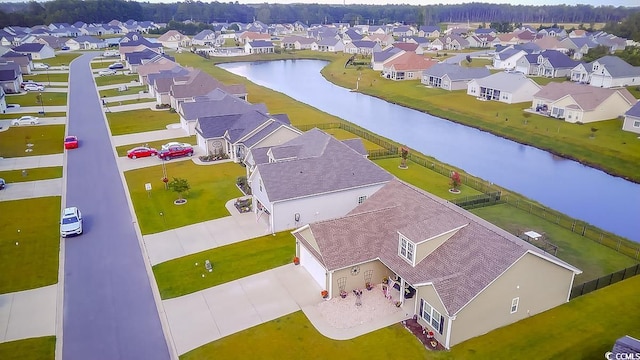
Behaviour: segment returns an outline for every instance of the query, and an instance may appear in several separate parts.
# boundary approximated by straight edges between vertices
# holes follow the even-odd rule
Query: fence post
[[[582,234],[580,235],[585,236],[586,230],[587,225],[585,223],[583,226]]]
[[[576,223],[576,220],[574,220],[571,227],[571,231],[574,232],[575,227]]]

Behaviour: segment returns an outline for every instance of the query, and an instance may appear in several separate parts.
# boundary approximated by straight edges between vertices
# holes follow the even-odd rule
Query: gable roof
[[[358,41],[352,41],[352,45],[358,48],[374,48],[378,43],[374,41],[362,40]]]
[[[546,50],[539,54],[539,55],[543,56],[554,68],[572,68],[581,62],[572,59],[568,56],[560,51],[552,50]]]
[[[14,51],[20,53],[32,53],[41,51],[44,47],[45,45],[41,43],[25,43],[20,45],[13,48]]]
[[[391,60],[384,64],[385,68],[393,66],[394,69],[399,70],[425,70],[438,63],[437,60],[428,59],[421,55],[419,55],[413,52],[405,52],[396,58]]]
[[[502,91],[513,93],[519,89],[527,83],[531,83],[539,89],[542,87],[523,74],[517,73],[499,72],[483,78],[473,80],[480,86],[496,89],[500,89]]]
[[[273,47],[274,46],[272,42],[271,41],[263,40],[254,40],[247,43],[253,48]]]
[[[320,251],[319,260],[331,271],[378,259],[393,271],[414,286],[432,284],[443,303],[448,314],[453,316],[493,281],[528,252],[577,274],[581,271],[490,223],[442,199],[395,179],[388,183],[344,217],[310,224],[309,227]],[[398,255],[399,231],[413,242],[422,241],[460,227],[460,229],[414,267]],[[306,243],[303,235],[294,231],[294,237]]]
[[[387,49],[373,53],[373,57],[372,58],[374,62],[383,62],[385,61],[396,54],[403,52],[400,48],[392,47],[387,48]]]
[[[623,115],[636,117],[640,118],[640,102],[636,101],[636,103]]]
[[[262,103],[258,104],[252,104],[235,96],[229,94],[220,89],[215,89],[210,93],[203,97],[198,97],[194,102],[184,102],[180,104],[180,114],[184,119],[189,120],[197,119],[203,117],[207,117],[223,115],[241,114],[242,113],[256,110],[266,114],[267,110],[266,105]]]
[[[429,33],[435,32],[436,31],[440,32],[441,30],[442,29],[438,26],[425,25],[421,25],[419,28],[419,30]]]
[[[213,35],[215,36],[215,32],[209,29],[205,29],[201,31],[198,34],[194,35],[193,40],[203,40],[207,38],[208,36]]]
[[[423,76],[426,75],[437,77],[442,77],[446,75],[448,76],[450,80],[455,81],[468,80],[486,77],[492,74],[486,67],[463,67],[457,64],[443,63],[438,63],[427,69],[423,72]]]
[[[400,42],[396,42],[392,44],[392,46],[408,52],[410,51],[413,52],[417,49],[419,45],[416,43]]]
[[[640,67],[635,67],[629,64],[623,60],[616,56],[607,55],[603,57],[596,60],[600,65],[605,67],[608,73],[613,77],[640,76]]]
[[[330,135],[315,128],[281,145],[270,147],[268,150],[277,162],[264,162],[264,156],[253,156],[269,201],[274,202],[332,192],[388,182],[393,176],[364,157],[352,148],[337,140]]]
[[[603,88],[574,83],[575,82],[551,82],[540,89],[534,96],[534,98],[541,98],[553,101],[559,100],[567,96],[571,96],[577,105],[584,111],[593,111],[604,101],[618,92],[630,105],[634,105],[637,101],[631,93],[627,89],[623,88],[614,89],[612,88]]]
[[[164,41],[178,41],[188,39],[190,38],[176,30],[170,30],[158,37],[157,40],[161,42]]]
[[[191,98],[191,97],[204,95],[217,88],[219,88],[233,95],[242,95],[247,93],[245,86],[242,84],[226,85],[199,69],[194,70],[189,72],[186,79],[177,81],[175,79],[170,91],[172,96],[177,99]]]

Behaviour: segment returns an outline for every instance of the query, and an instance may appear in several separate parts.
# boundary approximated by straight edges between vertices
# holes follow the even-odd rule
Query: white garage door
[[[319,285],[322,289],[326,289],[326,277],[324,268],[318,261],[305,247],[301,245],[300,248],[300,263],[308,272],[312,277]]]

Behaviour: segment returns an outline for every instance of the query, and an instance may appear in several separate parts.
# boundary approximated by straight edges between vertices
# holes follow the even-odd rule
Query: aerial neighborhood
[[[107,23],[51,23],[31,27],[9,26],[0,31],[0,215],[35,198],[49,199],[52,214],[64,214],[59,225],[53,220],[55,250],[45,255],[54,260],[52,280],[25,286],[0,285],[0,359],[3,343],[50,336],[57,351],[70,358],[85,358],[96,341],[109,341],[105,356],[147,345],[162,358],[196,358],[235,336],[255,337],[244,332],[253,328],[283,336],[268,324],[299,329],[336,341],[377,336],[379,329],[402,329],[390,336],[405,351],[452,351],[471,340],[501,348],[491,334],[518,326],[539,326],[529,320],[553,316],[585,291],[584,283],[629,266],[638,268],[637,254],[598,272],[570,252],[562,236],[578,236],[575,221],[569,235],[540,226],[495,221],[474,208],[501,196],[478,189],[478,180],[449,167],[437,176],[447,189],[438,195],[416,178],[436,177],[437,160],[406,162],[417,154],[398,144],[385,148],[390,142],[370,132],[302,118],[296,106],[281,106],[279,94],[226,73],[210,61],[278,60],[281,54],[298,54],[341,63],[330,76],[351,70],[357,80],[355,91],[381,86],[462,101],[497,115],[507,105],[523,119],[553,119],[565,126],[589,125],[595,138],[594,123],[619,118],[616,131],[640,134],[640,70],[615,54],[638,43],[600,30],[521,25],[508,32],[461,22],[437,25],[326,23],[216,22],[191,35],[152,21],[115,19]],[[0,221],[0,238],[11,239],[0,250],[15,258],[31,256],[21,253],[26,233]],[[605,351],[619,345],[640,353],[637,330],[620,327],[608,337]],[[39,167],[59,167],[60,175],[31,180]],[[53,151],[39,153],[45,136],[62,136]],[[551,211],[538,219],[559,227],[561,215]],[[79,285],[89,278],[102,289],[91,295]],[[117,350],[114,329],[131,344]],[[594,252],[620,253],[593,240]],[[606,51],[603,56],[586,63],[590,49]],[[19,309],[3,306],[8,300],[26,305]],[[129,307],[128,316],[114,315],[119,307]],[[393,349],[394,343],[381,338],[380,344]],[[412,174],[418,168],[435,175]],[[104,322],[97,331],[93,316]],[[101,214],[113,214],[112,224],[108,222]],[[128,320],[148,329],[138,331]],[[5,266],[4,273],[22,272]],[[58,251],[66,252],[58,266]],[[118,285],[130,290],[117,294]]]

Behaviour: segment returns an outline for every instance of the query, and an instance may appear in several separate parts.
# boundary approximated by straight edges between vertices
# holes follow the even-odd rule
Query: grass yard
[[[465,60],[461,61],[461,63],[460,63],[462,67],[486,67],[487,65],[491,66],[492,64],[492,60],[488,59],[484,59],[472,58],[471,64]]]
[[[564,82],[568,80],[564,77],[557,78],[553,78],[538,76],[532,76],[531,79],[535,81],[538,85],[543,86],[548,84],[552,82]],[[525,105],[529,105],[531,104],[527,104]]]
[[[159,150],[163,144],[170,142],[177,142],[188,143],[195,146],[197,142],[196,136],[194,134],[193,136],[189,136],[178,138],[161,140],[148,142],[146,143],[148,146]],[[119,156],[126,156],[128,150],[138,146],[143,146],[146,144],[130,144],[116,147],[116,151]]]
[[[636,99],[640,99],[640,86],[636,86],[638,85],[634,86],[627,86],[626,88]]]
[[[333,340],[321,335],[308,320],[302,311],[293,313],[231,335],[205,345],[180,356],[180,360],[235,359],[259,359],[263,360],[300,359],[310,360],[337,359],[429,359],[430,351],[425,350],[424,346],[408,331],[399,324],[393,325],[359,337],[345,341]]]
[[[18,170],[0,171],[0,178],[3,178],[8,184],[20,182],[36,181],[40,180],[53,179],[62,177],[63,168],[60,165],[55,167],[43,167],[24,169],[27,171],[27,175],[23,177],[22,170]]]
[[[265,271],[290,263],[295,254],[295,240],[289,231],[285,231],[272,235],[268,235],[227,245],[165,262],[154,266],[153,270],[162,300],[181,296],[222,284]],[[214,268],[214,274],[209,277],[204,268],[204,263],[209,258]],[[201,274],[205,274],[204,279]]]
[[[179,115],[169,111],[156,111],[148,109],[137,110],[111,113],[111,112],[106,113],[107,118],[112,135],[119,135],[166,129],[166,125],[179,123]]]
[[[44,336],[46,337],[31,338],[1,343],[0,344],[0,359],[7,360],[51,360],[55,359],[55,354],[56,336]]]
[[[109,97],[125,95],[137,94],[141,91],[145,91],[149,89],[147,88],[149,87],[142,85],[138,86],[128,86],[127,90],[123,91],[121,91],[118,89],[113,89],[101,90],[99,93],[100,97]]]
[[[95,77],[96,86],[100,86],[120,84],[124,84],[128,86],[133,80],[137,83],[138,78],[137,74],[129,75],[124,74],[126,71],[118,71],[117,75],[105,76],[99,76]]]
[[[574,283],[579,284],[634,265],[637,261],[614,250],[570,231],[542,218],[530,214],[524,210],[516,208],[507,204],[500,204],[471,210],[471,212],[513,234],[517,234],[521,230],[533,230],[539,233],[544,232],[550,242],[559,247],[557,257],[581,269],[583,273],[577,276]]]
[[[246,175],[246,168],[234,163],[225,163],[205,166],[195,165],[191,160],[179,161],[166,161],[165,165],[168,177],[171,181],[175,177],[187,179],[192,189],[184,196],[188,201],[186,205],[177,206],[172,203],[178,198],[178,194],[172,191],[165,190],[162,180],[162,169],[158,160],[159,165],[125,172],[125,176],[142,234],[149,234],[223,217],[230,216],[224,204],[229,200],[243,195],[235,184],[237,177]],[[150,198],[145,190],[145,183],[151,183],[153,188]],[[160,216],[161,211],[165,216]]]
[[[34,113],[10,113],[12,114],[4,113],[5,114],[0,113],[0,119],[15,119],[20,117],[24,115],[30,115],[39,117],[43,115],[36,112],[32,112]],[[49,117],[66,117],[66,113],[62,112],[46,112],[46,116]]]
[[[0,132],[0,156],[5,157],[17,157],[45,155],[59,153],[63,153],[63,142],[65,130],[65,125],[37,125],[33,126],[26,126],[12,127],[6,131]],[[27,143],[33,144],[32,152],[25,152]]]
[[[359,137],[352,133],[342,129],[336,128],[332,129],[322,130],[339,140],[344,140],[353,139]],[[382,150],[382,147],[374,143],[364,139],[361,139],[363,143],[365,148],[367,151],[376,150]]]
[[[69,66],[70,63],[76,58],[82,55],[82,53],[69,52],[65,53],[58,53],[60,52],[56,53],[54,58],[50,58],[45,60],[45,62],[49,64],[51,66]]]
[[[129,100],[119,101],[108,101],[111,99],[107,98],[106,97],[107,105],[110,106],[118,106],[131,104],[146,103],[148,104],[148,108],[154,108],[155,106],[155,101],[154,99],[146,98],[142,98]]]
[[[23,75],[24,81],[31,80],[46,85],[50,82],[69,82],[69,73],[57,73],[43,74],[41,73],[36,75]]]
[[[24,107],[37,106],[41,106],[39,99],[40,92],[26,92],[26,93],[11,95],[7,95],[6,98],[7,103],[18,104]],[[43,106],[67,106],[67,92],[51,92],[43,91],[42,95],[44,103]]]
[[[59,222],[61,207],[61,197],[41,197],[29,199],[0,202],[0,255],[0,273],[4,275],[0,277],[0,294],[36,288],[56,283],[58,279],[59,250],[60,246]]]
[[[101,57],[97,59],[99,60],[95,60],[89,63],[92,70],[100,69],[104,69],[108,68],[111,64],[115,63],[119,63],[121,62],[119,57],[116,57],[104,58]]]

